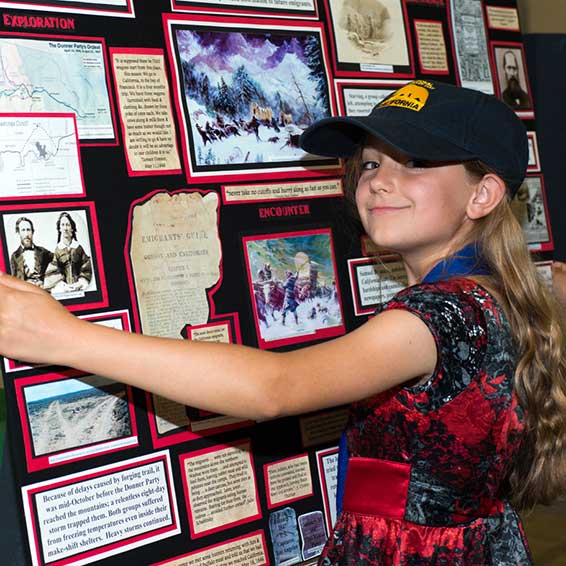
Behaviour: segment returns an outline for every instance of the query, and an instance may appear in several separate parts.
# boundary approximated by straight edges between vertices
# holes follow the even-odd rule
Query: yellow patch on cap
[[[418,80],[410,83],[397,90],[389,97],[377,105],[380,107],[394,106],[419,111],[425,106],[429,96],[429,92],[427,88],[431,89],[434,88],[432,84],[426,81]]]

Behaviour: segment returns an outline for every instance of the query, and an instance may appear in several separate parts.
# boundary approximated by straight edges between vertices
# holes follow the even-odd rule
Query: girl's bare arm
[[[65,365],[118,380],[188,405],[224,414],[255,419],[301,413],[346,403],[367,397],[413,378],[430,374],[435,369],[437,352],[433,337],[424,322],[406,311],[389,311],[377,316],[358,329],[335,340],[285,353],[265,352],[252,347],[151,337],[129,333],[90,323],[73,316],[47,293],[8,275],[0,275],[0,353],[9,357],[34,362]]]

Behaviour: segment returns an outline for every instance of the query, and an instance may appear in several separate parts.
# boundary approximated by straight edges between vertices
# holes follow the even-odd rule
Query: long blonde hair
[[[566,333],[559,306],[540,278],[527,247],[522,229],[511,208],[509,199],[505,198],[488,216],[477,221],[466,243],[476,242],[491,271],[489,282],[500,299],[515,338],[518,356],[514,387],[518,402],[525,412],[525,436],[519,453],[508,471],[505,483],[507,493],[518,510],[530,509],[539,503],[548,504],[566,493]],[[346,194],[351,205],[360,173],[361,149],[347,162],[345,174]],[[470,178],[477,180],[494,171],[479,161],[463,162]]]
[[[518,509],[529,509],[538,503],[548,504],[566,492],[566,346],[564,328],[559,307],[539,276],[526,244],[523,231],[511,208],[509,200],[505,197],[492,213],[476,222],[470,240],[478,243],[483,256],[491,271],[490,280],[502,302],[516,341],[518,356],[514,387],[520,405],[526,412],[525,435],[521,450],[508,474],[509,494]],[[478,180],[493,171],[480,162],[472,161],[463,164],[470,176]]]

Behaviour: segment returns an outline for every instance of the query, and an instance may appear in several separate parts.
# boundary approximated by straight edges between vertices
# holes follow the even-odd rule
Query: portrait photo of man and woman
[[[93,273],[92,255],[86,214],[84,210],[28,212],[3,215],[4,233],[9,259],[6,269],[14,276],[49,291],[54,297],[62,299],[78,297],[89,291],[96,291],[96,278]]]

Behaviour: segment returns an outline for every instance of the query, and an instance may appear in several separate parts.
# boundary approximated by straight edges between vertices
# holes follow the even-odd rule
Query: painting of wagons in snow
[[[265,20],[219,19],[196,20],[196,16],[190,19],[168,19],[170,57],[173,61],[176,103],[182,126],[187,177],[212,181],[311,176],[329,170],[336,174],[338,160],[308,154],[299,147],[299,139],[302,132],[315,121],[334,114],[334,104],[328,78],[326,50],[320,23],[305,23],[265,24]]]
[[[138,445],[136,426],[134,419],[131,387],[97,375],[85,375],[73,369],[59,373],[46,374],[16,380],[16,391],[23,432],[28,467],[30,471],[67,463]]]
[[[331,229],[248,236],[243,239],[246,266],[259,348],[271,348],[296,343],[322,339],[339,335],[345,332],[339,288],[337,278]]]

